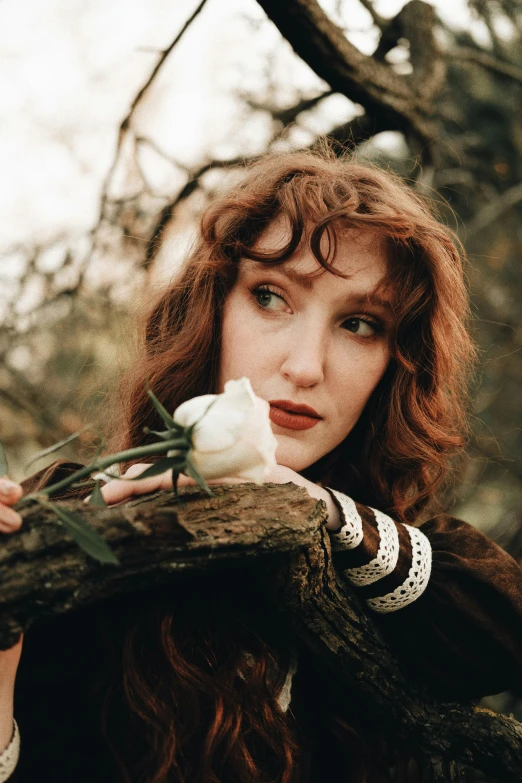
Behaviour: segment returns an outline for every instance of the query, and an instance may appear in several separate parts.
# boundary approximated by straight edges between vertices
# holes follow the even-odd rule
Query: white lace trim
[[[283,712],[287,711],[291,701],[291,689],[293,677],[297,671],[298,665],[297,658],[293,653],[290,659],[289,669],[277,700],[280,707]],[[249,665],[253,666],[255,663],[255,657],[250,653],[246,651],[243,653],[243,657]],[[238,675],[242,680],[246,680],[244,675],[239,669]]]
[[[287,711],[291,701],[291,687],[294,674],[297,672],[297,658],[292,657],[287,675],[285,681],[278,697],[278,702],[283,712]]]
[[[363,524],[354,502],[351,498],[333,489],[327,488],[330,493],[337,499],[340,507],[341,518],[343,525],[340,530],[331,534],[333,545],[338,544],[343,549],[354,549],[360,544],[363,538]]]
[[[377,613],[388,613],[396,611],[408,605],[421,596],[428,584],[431,572],[432,552],[429,540],[420,530],[409,525],[404,525],[410,536],[412,548],[412,562],[407,579],[392,592],[385,595],[367,600],[368,606]]]
[[[20,748],[20,735],[17,723],[13,720],[14,726],[13,736],[10,743],[0,756],[0,783],[4,783],[11,775],[15,769],[19,758]]]
[[[101,480],[107,482],[109,482],[121,475],[120,468],[118,464],[113,464],[108,470],[104,472],[99,472],[92,475],[92,479],[100,481]]]
[[[399,555],[400,548],[398,531],[396,523],[388,516],[377,510],[371,509],[375,516],[380,539],[378,551],[375,558],[367,564],[359,567],[348,568],[342,572],[344,577],[353,584],[359,586],[369,585],[390,574],[396,567]]]

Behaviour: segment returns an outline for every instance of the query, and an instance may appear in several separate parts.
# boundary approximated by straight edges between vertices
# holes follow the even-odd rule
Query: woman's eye
[[[281,309],[285,304],[284,299],[279,295],[267,288],[258,287],[258,288],[253,289],[252,293],[260,307],[269,310]]]
[[[361,318],[355,317],[346,320],[343,325],[346,330],[363,337],[369,337],[374,335],[378,330],[378,324],[369,321]]]

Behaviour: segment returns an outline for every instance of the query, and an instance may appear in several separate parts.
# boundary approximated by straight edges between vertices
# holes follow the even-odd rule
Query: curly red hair
[[[338,157],[326,146],[319,150],[272,154],[248,166],[241,182],[221,196],[215,197],[202,216],[200,238],[178,276],[147,312],[143,324],[144,350],[125,376],[119,392],[119,424],[112,446],[123,449],[149,442],[142,427],[158,428],[145,389],[145,377],[168,410],[174,410],[184,399],[215,391],[218,367],[222,305],[235,280],[242,257],[274,265],[289,259],[302,241],[308,241],[318,263],[333,272],[337,229],[375,230],[384,237],[388,247],[389,271],[385,285],[392,291],[396,322],[392,338],[392,362],[355,428],[338,448],[304,472],[311,480],[324,483],[410,523],[434,498],[446,475],[450,460],[466,443],[468,386],[475,353],[467,328],[469,309],[462,254],[458,239],[434,217],[432,206],[408,187],[398,176],[347,157]],[[263,230],[277,217],[285,217],[292,231],[288,243],[276,252],[261,254],[255,245]],[[321,252],[321,237],[326,234],[330,251],[326,259]]]

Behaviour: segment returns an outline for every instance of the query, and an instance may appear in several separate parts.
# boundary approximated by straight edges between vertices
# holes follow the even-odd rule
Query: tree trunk
[[[146,589],[191,570],[229,569],[249,558],[255,578],[328,671],[334,675],[340,687],[356,695],[389,735],[400,740],[425,757],[432,781],[453,781],[457,763],[467,764],[499,780],[513,782],[522,780],[522,724],[479,707],[435,701],[429,692],[412,683],[387,648],[370,615],[347,585],[338,579],[333,566],[328,534],[324,525],[326,506],[310,498],[304,489],[291,485],[243,485],[215,486],[212,498],[194,488],[184,489],[179,505],[170,491],[158,493],[103,510],[74,501],[61,504],[79,511],[102,533],[119,558],[121,566],[101,566],[74,545],[51,512],[34,505],[24,510],[24,528],[18,533],[4,538],[1,553],[0,648],[10,647],[20,633],[44,615],[70,611],[116,594]]]

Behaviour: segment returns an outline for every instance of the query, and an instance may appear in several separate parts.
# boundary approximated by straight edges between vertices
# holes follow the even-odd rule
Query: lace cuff
[[[372,610],[378,613],[388,613],[396,611],[417,600],[424,592],[428,584],[431,571],[431,545],[425,534],[418,529],[395,521],[382,512],[356,503],[344,494],[327,487],[340,512],[342,525],[339,530],[330,533],[334,560],[342,576],[355,587],[360,588],[360,593]]]
[[[96,473],[91,476],[93,480],[108,482],[116,478],[119,478],[121,474],[119,464],[114,464],[106,471]]]
[[[15,769],[19,758],[20,748],[20,735],[17,723],[14,720],[14,729],[12,738],[8,746],[0,755],[0,783],[6,782]]]

